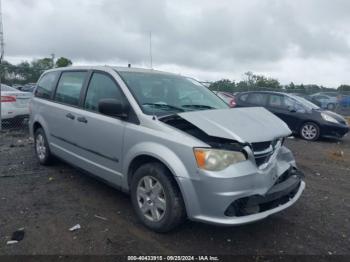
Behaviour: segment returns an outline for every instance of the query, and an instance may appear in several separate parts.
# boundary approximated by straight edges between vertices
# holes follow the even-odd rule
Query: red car
[[[223,100],[231,107],[232,107],[232,108],[236,106],[235,97],[233,94],[227,92],[215,91],[214,92],[215,94]]]

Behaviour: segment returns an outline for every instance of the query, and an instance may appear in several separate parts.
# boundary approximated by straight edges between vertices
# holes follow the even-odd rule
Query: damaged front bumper
[[[214,224],[223,225],[236,225],[254,222],[265,218],[275,213],[282,211],[295,203],[300,197],[305,187],[305,183],[302,179],[304,175],[296,168],[293,155],[287,148],[281,147],[273,162],[263,170],[259,169],[253,161],[246,161],[232,166],[220,172],[211,172],[199,170],[194,179],[178,178],[183,192],[188,192],[184,196],[189,218],[193,220]]]

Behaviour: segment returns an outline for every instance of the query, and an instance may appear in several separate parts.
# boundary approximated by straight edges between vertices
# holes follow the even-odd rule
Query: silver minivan
[[[263,108],[244,108],[230,109],[226,103],[194,79],[178,75],[153,70],[109,67],[72,67],[47,71],[40,78],[31,103],[30,129],[35,141],[35,150],[39,163],[49,165],[55,157],[67,162],[130,194],[135,213],[146,227],[158,232],[169,231],[187,218],[198,221],[219,225],[237,225],[256,221],[283,210],[295,203],[300,197],[305,187],[302,173],[298,170],[292,152],[283,146],[285,138],[292,133],[285,123]]]

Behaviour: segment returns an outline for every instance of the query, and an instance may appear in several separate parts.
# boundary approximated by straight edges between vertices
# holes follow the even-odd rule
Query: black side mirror
[[[297,110],[295,106],[288,106],[288,110],[293,113],[297,112]]]
[[[106,115],[114,117],[116,117],[124,119],[128,117],[128,107],[119,100],[115,99],[100,99],[98,105],[98,111],[103,114]]]

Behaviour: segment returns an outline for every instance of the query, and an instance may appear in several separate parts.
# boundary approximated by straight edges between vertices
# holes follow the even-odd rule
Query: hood
[[[277,138],[289,136],[292,132],[285,123],[277,117],[265,109],[260,107],[251,107],[249,108],[221,109],[179,113],[178,115],[195,126],[200,129],[208,135],[218,137],[229,139],[233,139],[239,142],[246,142],[251,143],[271,141]]]

